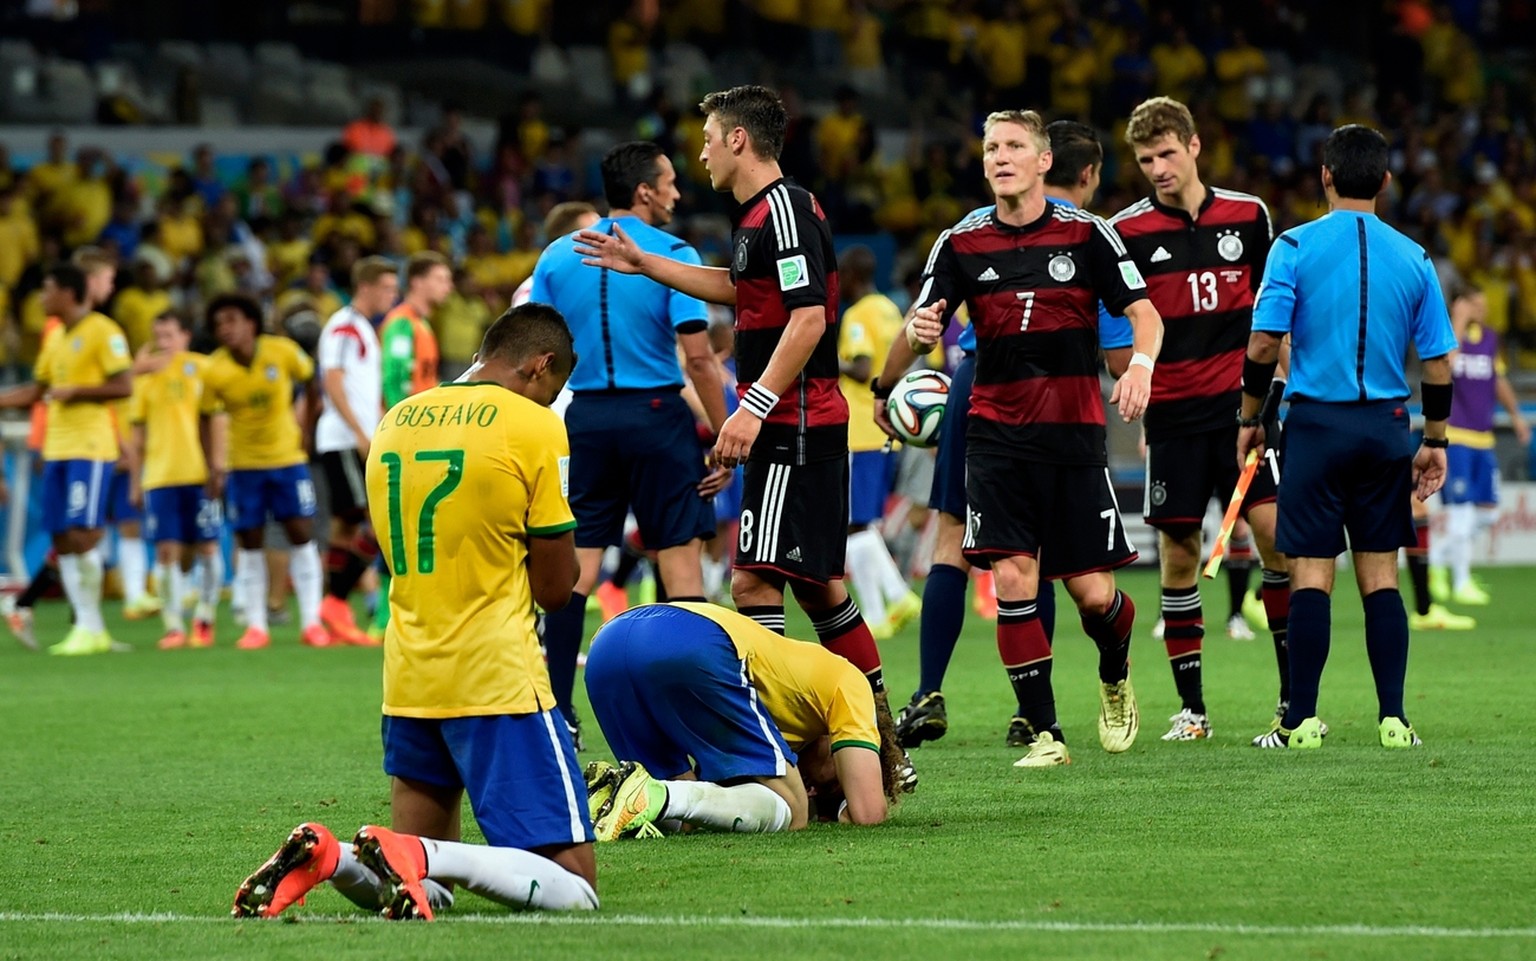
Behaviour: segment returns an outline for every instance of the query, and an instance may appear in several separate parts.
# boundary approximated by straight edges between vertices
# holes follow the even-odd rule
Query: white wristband
[[[1151,373],[1154,369],[1154,362],[1152,358],[1145,353],[1137,352],[1131,358],[1128,366],[1138,366],[1143,367]]]
[[[779,396],[767,388],[760,382],[754,382],[748,389],[742,398],[740,404],[741,408],[756,416],[760,419],[765,419],[779,402]]]

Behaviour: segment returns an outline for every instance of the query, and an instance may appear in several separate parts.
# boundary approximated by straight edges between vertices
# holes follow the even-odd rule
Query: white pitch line
[[[660,927],[808,929],[907,929],[947,931],[1146,934],[1205,934],[1271,937],[1345,937],[1439,939],[1536,939],[1536,927],[1479,927],[1347,925],[1276,925],[1210,922],[1085,922],[1018,919],[978,920],[935,918],[806,918],[739,915],[661,916],[545,913],[495,915],[446,915],[449,924],[538,925],[565,927]],[[0,912],[0,923],[151,924],[180,923],[232,923],[232,919],[217,916],[162,913],[83,914]],[[296,919],[305,924],[384,922],[366,914],[347,915],[298,915]]]

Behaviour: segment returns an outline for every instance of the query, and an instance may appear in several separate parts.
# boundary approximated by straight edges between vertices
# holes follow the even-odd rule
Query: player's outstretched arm
[[[866,825],[878,824],[886,820],[889,812],[879,754],[861,747],[849,746],[833,752],[833,763],[848,806],[839,818],[853,824]]]
[[[574,237],[576,251],[586,265],[614,270],[618,272],[642,275],[673,289],[708,302],[734,307],[736,300],[736,291],[728,269],[693,265],[643,251],[618,225],[614,223],[612,235],[584,229]]]
[[[1155,362],[1160,353],[1163,337],[1163,323],[1160,315],[1149,299],[1143,297],[1127,306],[1124,313],[1133,326],[1134,350],[1123,375],[1117,380],[1109,402],[1118,406],[1123,420],[1128,424],[1140,418],[1145,411],[1150,399],[1152,373]]]

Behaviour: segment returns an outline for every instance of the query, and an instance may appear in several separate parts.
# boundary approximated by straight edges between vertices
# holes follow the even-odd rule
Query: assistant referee
[[[1434,267],[1424,249],[1374,216],[1375,198],[1389,183],[1387,142],[1378,131],[1358,124],[1337,128],[1325,143],[1321,179],[1331,210],[1324,218],[1280,234],[1271,250],[1256,304],[1245,366],[1237,453],[1240,461],[1265,442],[1258,415],[1274,371],[1282,338],[1291,337],[1291,369],[1285,396],[1291,403],[1284,436],[1285,471],[1279,483],[1277,548],[1290,559],[1292,588],[1289,628],[1291,699],[1280,728],[1253,741],[1257,747],[1318,748],[1325,729],[1316,715],[1320,679],[1330,648],[1331,599],[1337,554],[1351,549],[1365,615],[1366,645],[1379,700],[1379,740],[1385,748],[1407,748],[1421,743],[1403,712],[1409,626],[1398,587],[1397,550],[1416,543],[1409,496],[1425,500],[1443,486],[1446,470],[1446,422],[1452,406],[1449,354],[1457,345]],[[1410,437],[1406,367],[1410,340],[1421,359],[1425,439],[1415,454]]]

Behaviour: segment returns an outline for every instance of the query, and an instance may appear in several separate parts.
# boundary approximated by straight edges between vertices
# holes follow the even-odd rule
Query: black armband
[[[1424,383],[1422,387],[1423,414],[1426,421],[1447,421],[1452,408],[1453,388],[1450,383],[1442,384]]]
[[[1265,397],[1278,364],[1278,360],[1262,363],[1245,356],[1242,377],[1242,385],[1243,393],[1251,397],[1261,399]]]
[[[1448,439],[1443,437],[1439,438],[1424,437],[1422,440],[1422,445],[1427,448],[1435,448],[1444,449],[1448,447]]]

